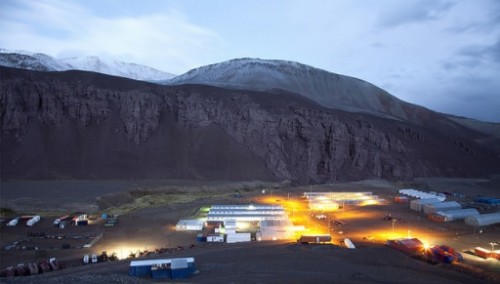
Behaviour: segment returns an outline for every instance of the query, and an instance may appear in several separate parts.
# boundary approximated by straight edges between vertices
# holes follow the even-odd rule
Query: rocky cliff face
[[[478,176],[498,172],[500,165],[497,153],[474,142],[471,138],[478,135],[456,125],[449,127],[438,119],[434,128],[412,125],[399,121],[359,113],[355,114],[326,108],[303,97],[282,91],[274,93],[226,89],[197,85],[163,86],[92,73],[76,71],[53,73],[2,68],[0,112],[2,126],[1,165],[2,179],[59,178],[169,178],[290,180],[302,183],[381,177],[392,179],[404,179],[416,176]],[[464,144],[469,146],[470,152],[455,146]]]

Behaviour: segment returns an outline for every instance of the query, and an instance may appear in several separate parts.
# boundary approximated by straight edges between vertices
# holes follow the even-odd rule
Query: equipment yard
[[[242,186],[225,184],[219,191],[216,184],[178,187],[174,193],[169,192],[173,187],[161,187],[159,182],[141,186],[141,195],[135,187],[113,188],[113,192],[84,199],[79,192],[72,201],[69,194],[63,196],[62,212],[47,205],[43,211],[38,203],[31,209],[26,202],[16,207],[16,200],[29,197],[22,187],[4,196],[4,189],[13,190],[2,183],[2,208],[9,206],[9,217],[2,215],[1,235],[0,268],[4,269],[46,258],[56,258],[63,269],[34,276],[13,277],[9,281],[22,282],[57,283],[64,279],[74,283],[115,281],[135,283],[152,280],[148,278],[135,278],[127,274],[131,260],[188,257],[195,258],[197,272],[189,277],[188,281],[200,283],[278,282],[405,283],[492,283],[500,281],[500,262],[491,256],[487,259],[474,255],[476,246],[493,251],[500,249],[500,224],[477,227],[465,224],[464,219],[447,222],[438,222],[427,217],[426,213],[410,209],[410,201],[400,197],[399,189],[412,188],[440,193],[446,192],[446,202],[456,202],[464,208],[471,204],[481,214],[498,212],[498,205],[475,204],[478,196],[496,196],[499,181],[430,178],[416,180],[410,183],[396,183],[380,180],[295,187],[270,185]],[[449,247],[464,257],[461,263],[450,258],[433,257],[432,261],[425,261],[423,253],[409,254],[387,246],[388,240],[419,239],[429,256]],[[234,235],[248,233],[252,241],[233,243],[220,243],[217,230],[224,227],[223,217],[230,214],[248,219],[248,225],[228,220],[224,229]],[[293,232],[292,236],[281,232],[275,240],[257,241],[259,222],[264,226],[287,224]],[[77,226],[69,224],[62,228],[54,225],[54,220],[67,214],[79,215],[83,209],[89,217],[88,224]],[[197,223],[192,224],[194,230],[176,229],[179,220],[208,218],[220,221],[198,231]],[[334,200],[311,204],[303,193],[330,192],[332,197],[347,196],[349,200]],[[15,226],[6,226],[9,219],[26,214],[39,214],[42,219],[31,227],[21,222]],[[83,264],[84,255],[100,255],[105,251],[108,256],[115,256],[119,261]],[[455,203],[427,207],[427,212],[435,212],[434,207],[456,209]],[[258,215],[245,213],[246,205],[252,210],[263,210]],[[108,215],[120,215],[108,226]],[[302,244],[298,239],[317,242],[322,244]],[[265,216],[282,216],[281,210],[286,211],[287,219]],[[267,228],[269,235],[280,230]],[[150,206],[143,206],[144,199],[151,201]],[[219,205],[210,214],[209,207]],[[70,211],[72,202],[79,206]],[[105,200],[109,206],[97,205]],[[200,242],[200,237],[203,233],[206,241]],[[207,236],[215,241],[206,243]],[[46,200],[49,205],[58,200]],[[253,219],[256,215],[264,221]]]

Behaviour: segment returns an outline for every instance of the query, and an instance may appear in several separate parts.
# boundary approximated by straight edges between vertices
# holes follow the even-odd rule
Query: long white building
[[[251,204],[249,205],[213,205],[210,209],[207,215],[207,221],[222,221],[222,222],[230,220],[243,221],[252,221],[275,220],[287,220],[288,218],[285,211],[283,207],[279,205],[255,205]]]

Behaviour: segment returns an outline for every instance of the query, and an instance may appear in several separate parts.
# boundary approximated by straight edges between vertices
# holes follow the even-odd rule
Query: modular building
[[[455,201],[449,201],[445,202],[441,202],[428,204],[424,204],[423,207],[423,212],[426,214],[432,214],[437,212],[440,211],[454,210],[461,209],[461,205]]]
[[[430,204],[442,202],[439,199],[435,198],[428,198],[426,199],[416,199],[411,201],[410,204],[410,208],[413,210],[420,212],[422,211],[424,205],[426,204]]]
[[[203,219],[181,219],[176,225],[176,230],[185,231],[198,231],[202,230],[205,222]]]
[[[465,218],[465,223],[469,225],[476,226],[485,226],[500,223],[500,212],[496,212],[498,213],[484,214],[476,215]]]
[[[224,222],[228,220],[243,221],[251,221],[274,220],[283,220],[288,218],[284,209],[282,206],[266,205],[213,205],[210,209],[207,215],[207,221],[222,221]]]
[[[129,275],[137,277],[152,277],[156,279],[174,279],[185,278],[194,273],[196,269],[195,270],[194,258],[190,257],[190,258],[157,259],[147,260],[137,260],[131,261],[129,269]]]

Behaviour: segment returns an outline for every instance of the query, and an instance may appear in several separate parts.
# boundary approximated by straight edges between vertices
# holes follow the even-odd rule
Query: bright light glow
[[[378,204],[377,200],[369,199],[370,200],[366,200],[360,203],[361,207],[362,206],[377,205]]]
[[[237,229],[242,230],[248,229],[250,226],[251,225],[247,222],[237,222],[236,225]]]

